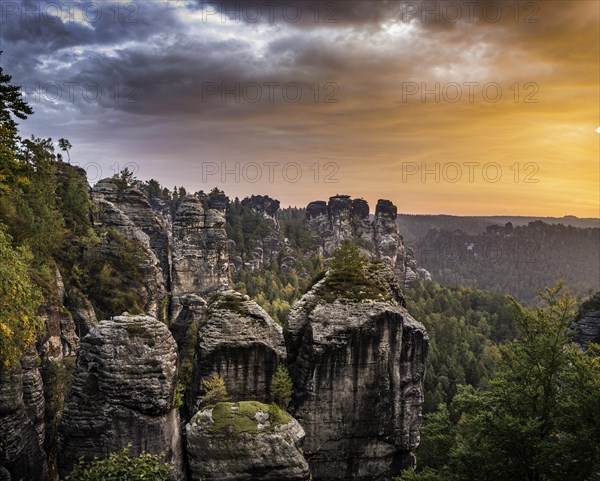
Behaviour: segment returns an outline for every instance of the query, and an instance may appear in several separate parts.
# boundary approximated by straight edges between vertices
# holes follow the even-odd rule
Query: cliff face
[[[229,395],[235,400],[257,400],[268,403],[272,401],[271,382],[277,366],[285,361],[285,346],[281,327],[259,306],[254,302],[234,291],[224,291],[209,306],[205,319],[199,324],[198,339],[194,369],[193,393],[196,407],[204,392],[202,382],[216,372],[224,379]]]
[[[177,316],[181,308],[177,299],[186,294],[192,294],[205,295],[215,290],[229,285],[228,241],[225,229],[224,211],[219,209],[209,209],[205,211],[199,199],[188,194],[182,201],[175,216],[173,227],[173,252],[172,277],[173,317]]]
[[[23,372],[20,366],[11,369],[0,366],[0,476],[3,468],[11,475],[8,479],[43,480],[47,478],[47,469],[46,456],[40,444],[40,433],[34,424],[39,414],[38,409],[42,401],[33,393],[37,391],[38,381],[37,377],[28,366]],[[34,422],[28,416],[28,411],[34,408],[33,414]]]
[[[40,317],[44,320],[45,326],[45,332],[38,344],[38,350],[40,355],[44,360],[61,361],[65,357],[75,356],[79,347],[79,338],[76,332],[76,326],[71,314],[67,310],[63,308],[65,301],[65,293],[63,280],[58,270],[55,270],[53,278],[54,282],[54,296],[46,300],[40,309]]]
[[[107,179],[98,183],[92,190],[92,199],[97,207],[94,223],[96,228],[101,231],[108,228],[117,230],[127,238],[142,247],[143,253],[140,262],[140,269],[143,279],[143,286],[137,293],[137,298],[141,300],[145,312],[155,317],[159,316],[166,293],[166,284],[164,279],[168,277],[168,273],[163,272],[159,258],[152,249],[151,237],[135,223],[134,219],[141,220],[142,224],[147,226],[150,214],[144,211],[136,211],[133,206],[137,202],[138,207],[141,202],[136,189],[130,189],[120,192],[112,179]],[[101,243],[98,247],[99,254],[103,256],[112,256],[111,247],[101,233]],[[159,251],[160,258],[167,255]],[[146,201],[148,209],[151,209],[150,204]]]
[[[197,413],[186,427],[187,451],[192,481],[247,481],[306,481],[310,479],[309,467],[303,456],[301,448],[305,433],[299,423],[281,410],[256,402],[242,402],[238,403],[220,403]]]
[[[373,220],[369,219],[369,207],[367,202],[361,199],[353,199],[345,195],[338,195],[330,198],[328,203],[321,201],[312,202],[306,207],[307,219],[307,224],[322,252],[325,257],[330,257],[344,240],[350,240],[360,247],[365,255],[383,260],[392,267],[401,283],[406,286],[418,279],[427,279],[431,277],[426,270],[417,268],[416,262],[411,250],[406,248],[396,223],[397,209],[389,200],[379,200]]]
[[[81,456],[88,461],[96,456],[103,458],[131,443],[130,454],[136,456],[145,451],[154,454],[165,453],[166,460],[176,465],[175,476],[180,478],[181,449],[178,411],[174,408],[177,366],[177,354],[175,342],[166,326],[152,317],[144,316],[122,316],[100,322],[83,340],[78,358],[75,378],[61,422],[62,446],[59,452],[59,471],[62,476],[66,476]]]
[[[590,342],[600,344],[600,292],[596,292],[590,299],[583,304],[578,315],[576,320],[571,327],[575,331],[573,341],[578,343],[582,349],[586,349]]]
[[[93,191],[96,198],[100,196],[113,204],[138,228],[148,236],[147,246],[155,255],[159,262],[164,284],[168,286],[170,263],[169,233],[166,219],[153,207],[145,194],[135,187],[130,187],[120,191],[116,182],[112,179],[103,179],[94,186]]]
[[[349,294],[338,293],[332,297],[327,277],[315,285],[294,307],[285,325],[285,334],[295,393],[292,403],[297,418],[306,431],[305,451],[314,480],[388,480],[402,469],[413,465],[414,457],[412,453],[419,443],[419,431],[428,340],[424,327],[412,318],[403,307],[398,288],[388,281],[394,276],[382,265],[377,275],[386,289],[378,298],[356,300]]]

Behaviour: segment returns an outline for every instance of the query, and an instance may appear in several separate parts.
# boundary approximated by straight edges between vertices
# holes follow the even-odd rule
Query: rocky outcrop
[[[170,267],[169,258],[170,253],[168,229],[164,219],[152,205],[145,194],[135,187],[120,189],[116,180],[110,178],[101,180],[93,187],[93,194],[96,199],[100,196],[114,205],[131,220],[133,224],[144,232],[148,237],[148,246],[159,261],[164,283],[168,287],[169,271]]]
[[[209,209],[205,211],[200,201],[197,197],[189,195],[182,200],[175,217],[173,227],[172,286],[173,305],[172,310],[172,318],[177,318],[183,308],[182,297],[188,294],[194,294],[204,297],[217,290],[229,285],[228,239],[225,229],[225,219],[223,211],[216,209]]]
[[[242,200],[241,204],[263,214],[267,218],[272,219],[274,222],[276,218],[276,214],[280,207],[280,203],[279,201],[268,196],[258,195],[253,195]]]
[[[63,280],[57,268],[54,272],[54,296],[48,298],[40,308],[39,314],[45,325],[45,332],[38,342],[38,351],[40,355],[44,360],[61,361],[65,357],[75,356],[79,347],[79,338],[76,332],[76,326],[70,313],[63,307],[65,300],[65,290]]]
[[[229,394],[233,400],[258,400],[264,402],[272,402],[271,382],[278,364],[283,363],[285,359],[285,347],[282,329],[259,305],[231,289],[220,294],[209,306],[205,318],[200,324],[198,330],[198,340],[194,370],[193,392],[196,408],[204,393],[203,381],[217,372],[224,380]]]
[[[115,197],[119,200],[118,194],[113,192],[114,184],[110,182],[101,182],[92,189],[92,198],[97,208],[94,221],[95,226],[101,233],[100,238],[102,243],[97,247],[98,255],[108,257],[113,255],[111,245],[106,234],[103,230],[110,229],[115,229],[127,238],[141,246],[139,267],[143,280],[142,286],[136,289],[136,298],[140,300],[144,311],[153,316],[162,315],[162,307],[166,292],[165,276],[161,268],[161,263],[151,247],[151,239],[121,208],[121,204],[112,202],[108,199]]]
[[[20,366],[12,368],[5,367],[0,365],[0,475],[9,473],[9,479],[18,480],[46,480],[48,474],[46,456],[40,445],[40,435],[32,421],[28,416],[28,409],[24,403],[24,399],[28,402],[33,402],[32,416],[37,420],[39,400],[36,394],[32,396],[32,392],[37,390],[38,381],[28,376],[23,377],[23,371]]]
[[[412,250],[406,248],[400,234],[396,220],[397,216],[397,208],[388,200],[379,200],[372,220],[370,219],[368,203],[362,199],[352,199],[346,195],[337,195],[330,198],[328,203],[321,201],[312,202],[306,207],[307,224],[312,233],[316,243],[325,257],[331,257],[336,250],[344,240],[351,240],[369,257],[382,259],[391,266],[403,285],[407,286],[416,280],[422,280],[432,277],[425,269],[418,268]]]
[[[304,431],[298,422],[286,413],[277,408],[256,402],[241,402],[239,403],[220,403],[197,413],[186,427],[187,452],[191,481],[308,481],[310,477],[308,465],[303,456],[301,447],[304,437]]]
[[[97,320],[95,311],[90,301],[82,292],[75,288],[69,290],[66,300],[66,306],[69,311],[70,312],[76,327],[77,334],[80,339],[84,337],[91,329],[97,325]]]
[[[581,348],[585,350],[590,342],[600,344],[600,292],[596,292],[592,297],[582,304],[576,320],[571,327],[574,332],[573,341],[578,343]]]
[[[410,316],[404,307],[399,288],[389,267],[372,264],[367,273],[368,282],[364,285],[336,287],[329,274],[319,282],[295,305],[286,322],[285,336],[294,388],[293,406],[296,417],[306,431],[304,450],[315,480],[355,480],[372,481],[389,480],[403,468],[414,465],[413,451],[418,446],[428,339],[424,327]]]
[[[75,378],[62,419],[60,428],[63,441],[59,454],[59,473],[65,477],[79,459],[105,458],[110,453],[121,449],[131,443],[130,454],[135,456],[145,452],[157,454],[164,453],[167,462],[175,464],[175,477],[180,477],[181,455],[179,416],[174,406],[177,372],[177,351],[175,342],[166,326],[152,317],[144,316],[121,316],[101,322],[83,339],[77,362]]]
[[[38,364],[39,360],[35,349],[31,349],[24,357],[21,363],[22,367],[23,399],[24,404],[27,408],[28,415],[37,432],[40,445],[43,445],[45,436],[45,426],[44,421],[45,409],[44,386]]]

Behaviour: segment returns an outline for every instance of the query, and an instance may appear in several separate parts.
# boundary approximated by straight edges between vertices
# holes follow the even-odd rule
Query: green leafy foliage
[[[440,479],[451,481],[510,481],[518,479],[540,481],[584,481],[597,478],[600,473],[600,417],[597,407],[600,401],[600,350],[594,345],[584,352],[569,343],[572,335],[569,328],[575,314],[576,300],[568,294],[563,293],[560,285],[541,294],[544,305],[531,312],[519,306],[515,320],[518,326],[518,335],[514,340],[499,349],[501,355],[494,378],[484,387],[475,390],[472,386],[461,386],[449,408],[428,416],[423,431],[423,445],[418,454],[422,460],[420,472],[403,474],[402,480],[418,481]]]
[[[161,456],[146,453],[136,457],[130,457],[128,447],[119,452],[113,453],[105,460],[96,460],[88,464],[82,461],[76,466],[71,474],[67,477],[67,481],[145,481],[149,480],[156,481],[166,481],[173,468],[161,461]]]
[[[43,324],[36,314],[37,309],[42,301],[41,291],[31,282],[28,272],[32,258],[31,253],[25,248],[18,248],[14,249],[11,245],[11,237],[5,232],[6,228],[0,224],[0,366],[12,366],[18,363],[27,349],[36,339],[43,328]]]

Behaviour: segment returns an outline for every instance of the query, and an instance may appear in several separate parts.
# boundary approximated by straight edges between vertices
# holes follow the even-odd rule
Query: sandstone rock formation
[[[101,180],[94,186],[93,191],[95,199],[100,196],[114,205],[131,220],[133,224],[144,232],[148,237],[148,245],[159,261],[165,285],[168,285],[169,271],[169,258],[170,254],[168,229],[163,216],[159,214],[142,191],[134,187],[130,187],[120,190],[116,180],[110,178]]]
[[[96,456],[103,458],[131,443],[130,454],[135,456],[145,451],[153,454],[165,453],[166,461],[175,464],[175,476],[180,477],[181,454],[179,417],[174,405],[177,371],[177,354],[175,341],[164,324],[149,316],[120,316],[109,320],[101,321],[83,340],[78,358],[75,378],[61,422],[62,446],[59,453],[59,473],[65,477],[81,457],[88,460]]]
[[[31,402],[34,407],[34,415],[37,416],[37,409],[38,401],[37,396],[32,396],[32,386],[32,379],[23,376],[23,371],[20,366],[9,368],[0,366],[0,476],[2,470],[11,474],[9,479],[18,480],[47,480],[47,469],[46,456],[40,445],[40,434],[28,416],[28,409],[23,401]],[[37,380],[33,380],[33,384],[37,386]]]
[[[306,481],[310,479],[309,468],[303,456],[301,448],[304,437],[304,431],[297,421],[279,409],[256,402],[242,402],[238,403],[220,403],[197,413],[186,427],[187,451],[191,481]]]
[[[425,279],[430,278],[430,274],[424,269],[418,268],[412,250],[405,247],[396,222],[397,214],[397,208],[388,200],[379,200],[373,220],[370,219],[368,203],[362,199],[352,199],[346,195],[337,195],[330,198],[328,203],[321,201],[312,202],[306,207],[307,217],[307,224],[312,233],[317,244],[325,257],[330,257],[344,240],[352,240],[367,256],[381,259],[387,262],[394,270],[401,283],[406,286],[418,279]]]
[[[76,326],[70,313],[62,308],[65,301],[65,293],[63,280],[57,268],[53,275],[54,285],[54,298],[48,298],[40,308],[40,316],[43,320],[45,324],[45,330],[44,334],[38,343],[38,349],[40,356],[44,359],[49,359],[55,361],[61,361],[64,357],[75,356],[79,347],[79,338],[76,333]]]
[[[582,349],[586,349],[590,342],[600,344],[600,292],[596,292],[592,297],[583,304],[578,315],[576,320],[571,327],[575,332],[573,340],[579,344]]]
[[[355,480],[372,481],[389,480],[401,470],[414,464],[413,450],[418,446],[428,339],[425,328],[411,317],[402,305],[402,298],[390,269],[383,264],[370,266],[370,278],[376,283],[369,298],[365,298],[363,286],[339,291],[329,283],[330,274],[315,285],[292,309],[285,326],[285,336],[295,393],[292,403],[296,417],[306,431],[305,451],[314,480]]]
[[[153,250],[151,237],[140,228],[129,216],[126,211],[139,221],[139,215],[134,212],[128,202],[123,201],[124,197],[116,191],[117,187],[111,179],[97,183],[92,190],[92,199],[97,207],[97,211],[94,221],[95,227],[101,231],[105,229],[115,229],[129,239],[142,246],[143,258],[140,262],[140,268],[143,279],[143,288],[138,292],[136,297],[141,300],[145,312],[153,316],[162,315],[161,308],[166,292],[165,274],[161,268],[161,262]],[[111,249],[104,233],[100,235],[102,242],[98,248],[100,255],[111,256]],[[108,199],[112,199],[119,202],[115,203]],[[160,253],[161,259],[165,255]],[[135,198],[139,200],[136,193]],[[151,209],[149,203],[147,208]]]
[[[228,239],[224,226],[225,224],[224,211],[216,209],[210,209],[205,212],[201,202],[197,197],[189,195],[182,200],[175,217],[173,227],[172,286],[173,305],[172,310],[172,318],[176,319],[183,307],[181,298],[188,294],[205,296],[214,291],[229,285]]]
[[[208,308],[205,319],[199,324],[193,384],[194,403],[196,407],[204,392],[202,382],[216,372],[224,379],[229,394],[233,400],[258,400],[264,402],[272,402],[271,381],[278,364],[285,362],[285,346],[281,327],[256,303],[236,292],[230,290],[219,294]]]

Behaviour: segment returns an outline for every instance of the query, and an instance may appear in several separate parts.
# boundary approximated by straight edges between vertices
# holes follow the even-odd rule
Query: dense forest
[[[527,225],[514,227],[510,222],[503,226],[492,225],[487,227],[486,231],[478,234],[467,234],[461,230],[454,231],[435,229],[430,230],[415,247],[418,262],[432,274],[433,279],[444,285],[473,287],[512,295],[520,301],[532,305],[537,302],[537,291],[542,286],[551,286],[561,281],[576,294],[589,296],[589,290],[600,285],[600,258],[596,249],[600,242],[600,228],[578,228],[561,224],[551,225],[535,220]]]

